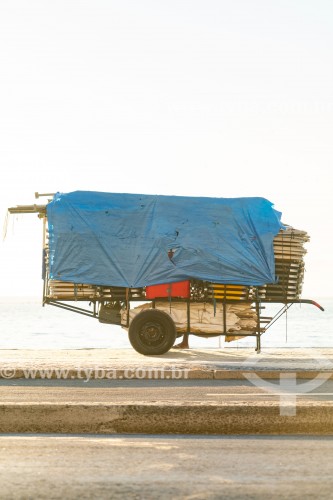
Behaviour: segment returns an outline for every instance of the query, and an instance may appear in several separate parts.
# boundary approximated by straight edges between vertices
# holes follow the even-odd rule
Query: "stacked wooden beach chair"
[[[288,300],[295,300],[299,299],[301,295],[304,276],[304,256],[307,251],[303,245],[310,240],[308,234],[304,231],[296,229],[287,225],[285,230],[281,230],[274,239],[274,247],[275,263],[277,284],[268,284],[259,288],[259,294],[260,298],[270,300],[277,302],[284,302]]]

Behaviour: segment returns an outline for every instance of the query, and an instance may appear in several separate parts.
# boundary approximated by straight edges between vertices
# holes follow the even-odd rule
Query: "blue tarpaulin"
[[[276,211],[270,201],[260,197],[246,198],[217,198],[172,196],[75,191],[70,193],[57,193],[54,198],[47,206],[47,214],[49,229],[50,263],[50,278],[69,282],[111,286],[135,287],[193,279],[228,284],[259,285],[276,282],[273,239],[283,226],[280,221],[281,213]]]

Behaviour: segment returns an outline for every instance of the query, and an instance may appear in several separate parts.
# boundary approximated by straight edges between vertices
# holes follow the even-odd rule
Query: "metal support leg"
[[[256,340],[256,350],[257,354],[260,354],[261,350],[261,335],[260,330],[258,333],[257,331]]]
[[[260,314],[260,310],[261,310],[259,297],[258,293],[258,289],[256,289],[256,306],[257,320],[257,324],[256,343],[256,351],[258,355],[261,351],[261,327]]]

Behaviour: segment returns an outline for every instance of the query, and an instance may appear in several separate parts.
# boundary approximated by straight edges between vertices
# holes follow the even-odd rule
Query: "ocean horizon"
[[[34,297],[0,297],[0,320],[1,324],[0,349],[83,349],[104,348],[117,349],[132,348],[128,338],[127,331],[119,326],[104,324],[95,319],[48,305],[42,306],[41,299]],[[333,347],[333,298],[315,299],[326,310],[322,311],[310,304],[295,304],[262,335],[262,347],[276,348]],[[255,347],[255,337],[248,337],[237,341],[226,343],[223,336],[208,338],[203,338],[190,335],[190,347],[197,348],[215,349],[220,348]],[[266,308],[262,315],[271,316],[281,308],[282,304],[269,305],[265,304]]]

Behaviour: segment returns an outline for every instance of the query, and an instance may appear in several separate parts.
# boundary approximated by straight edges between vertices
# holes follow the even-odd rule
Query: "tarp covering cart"
[[[256,351],[260,351],[262,334],[294,303],[310,303],[322,309],[315,301],[301,299],[304,270],[304,245],[309,239],[307,233],[281,223],[281,213],[274,209],[272,203],[263,198],[208,198],[77,191],[70,193],[56,193],[45,206],[37,205],[9,208],[10,213],[26,213],[37,212],[44,221],[43,275],[44,283],[43,303],[97,318],[102,322],[119,325],[128,330],[131,344],[139,353],[152,355],[166,353],[173,345],[177,336],[187,333],[205,337],[224,335],[227,342],[247,336],[256,337]],[[281,303],[281,309],[273,318],[264,316],[265,303]]]

